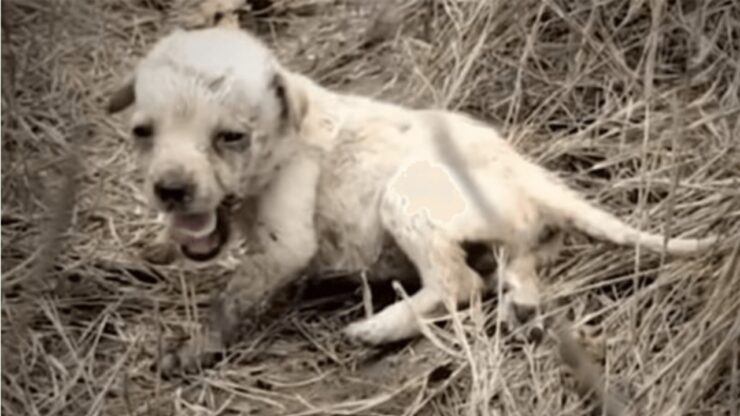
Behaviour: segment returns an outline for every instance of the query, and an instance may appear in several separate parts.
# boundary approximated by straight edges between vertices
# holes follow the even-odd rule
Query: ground
[[[579,395],[569,369],[552,336],[538,344],[516,342],[498,328],[496,296],[460,314],[455,324],[434,327],[434,336],[380,350],[352,345],[338,335],[339,328],[363,314],[362,288],[337,281],[309,290],[282,310],[271,324],[256,327],[220,366],[183,379],[162,381],[152,367],[161,346],[191,332],[204,312],[209,298],[233,271],[238,253],[208,268],[151,267],[141,260],[140,248],[154,235],[154,217],[138,191],[124,118],[105,115],[105,101],[152,42],[173,27],[198,24],[194,0],[81,1],[9,0],[2,3],[2,411],[10,415],[221,415],[240,414],[447,415],[470,414],[566,415],[601,414],[598,399]],[[673,235],[700,236],[715,232],[725,237],[717,249],[693,259],[671,259],[571,236],[567,248],[543,275],[549,314],[569,320],[578,333],[590,333],[586,346],[611,395],[632,404],[631,413],[647,415],[737,415],[740,404],[740,280],[732,238],[740,233],[740,4],[733,0],[611,1],[482,1],[428,0],[369,2],[346,0],[274,1],[271,8],[242,16],[242,23],[275,48],[286,65],[336,89],[372,95],[415,106],[458,109],[500,126],[507,138],[589,197],[641,228]]]

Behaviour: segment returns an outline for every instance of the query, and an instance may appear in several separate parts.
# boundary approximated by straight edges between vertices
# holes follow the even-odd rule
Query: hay
[[[148,45],[174,25],[199,25],[195,1],[142,0],[127,2],[96,0],[60,3],[40,0],[3,1],[2,181],[2,411],[12,414],[354,414],[588,414],[599,404],[577,395],[553,343],[517,347],[496,331],[495,299],[460,313],[461,326],[433,328],[435,344],[422,340],[383,353],[346,345],[336,331],[363,311],[357,293],[331,295],[293,307],[270,327],[257,330],[223,365],[183,381],[161,382],[150,368],[160,341],[192,332],[210,295],[233,271],[233,261],[195,271],[176,266],[152,269],[138,260],[137,249],[153,234],[153,215],[140,197],[123,123],[103,114],[105,96],[119,83]],[[245,19],[291,68],[308,73],[329,86],[418,106],[460,109],[502,126],[513,142],[589,196],[640,227],[673,235],[740,234],[740,7],[734,0],[627,1],[388,1],[379,6],[349,1],[278,1],[265,17]],[[719,250],[691,260],[667,259],[574,237],[558,262],[543,275],[551,313],[568,316],[579,327],[596,327],[603,337],[601,375],[611,390],[621,392],[637,414],[736,414],[740,404],[740,281],[736,250]],[[64,178],[72,149],[82,161],[76,186]],[[60,208],[54,195],[69,195],[72,188],[77,200]]]

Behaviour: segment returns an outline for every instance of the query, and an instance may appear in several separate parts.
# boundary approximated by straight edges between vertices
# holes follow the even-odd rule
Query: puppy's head
[[[270,180],[281,160],[289,156],[303,117],[305,100],[300,91],[292,87],[289,74],[283,70],[266,47],[246,32],[225,28],[212,28],[196,31],[177,31],[159,41],[139,64],[129,82],[112,96],[107,107],[110,114],[133,106],[130,131],[145,180],[145,190],[153,205],[169,216],[172,238],[181,245],[183,254],[194,260],[203,261],[215,257],[227,240],[229,224],[224,203],[227,199],[239,198],[258,194]]]

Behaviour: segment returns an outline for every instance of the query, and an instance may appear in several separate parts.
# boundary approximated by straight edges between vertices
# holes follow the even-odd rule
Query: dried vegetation
[[[601,401],[580,394],[552,338],[539,345],[519,345],[497,331],[496,300],[490,299],[459,315],[459,324],[434,329],[434,342],[424,339],[383,351],[352,347],[337,336],[337,329],[362,313],[361,290],[313,290],[268,327],[258,329],[220,366],[184,380],[162,382],[150,368],[163,341],[191,332],[212,293],[234,269],[233,258],[200,270],[145,266],[137,251],[153,235],[153,215],[139,194],[123,120],[104,115],[104,100],[153,41],[174,26],[199,24],[195,0],[82,1],[8,0],[2,4],[2,409],[7,415],[224,415],[233,414],[454,415],[463,414],[574,415],[601,414]],[[252,1],[261,13],[243,13],[241,22],[273,45],[287,65],[337,89],[377,96],[419,107],[437,106],[462,110],[501,126],[519,147],[566,178],[570,184],[638,226],[674,235],[740,235],[740,4],[734,0],[551,0],[487,1],[427,0],[368,2],[346,0]],[[550,313],[570,320],[584,339],[609,390],[629,407],[626,413],[646,415],[737,415],[740,404],[740,273],[733,243],[695,259],[674,260],[574,237],[555,265],[543,273]]]

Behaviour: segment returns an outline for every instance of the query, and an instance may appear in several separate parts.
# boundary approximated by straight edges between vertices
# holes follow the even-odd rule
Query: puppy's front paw
[[[245,333],[258,327],[262,320],[264,320],[267,313],[269,302],[264,299],[260,301],[250,300],[239,292],[234,293],[222,293],[213,300],[211,304],[210,325],[213,330],[218,332],[224,346],[228,347],[240,341]]]
[[[159,367],[163,378],[168,379],[178,375],[192,374],[202,370],[210,368],[223,358],[224,352],[220,338],[217,334],[211,333],[201,333],[188,340],[169,347],[159,359]]]
[[[212,367],[222,360],[227,350],[240,340],[242,331],[248,314],[259,310],[260,305],[254,302],[246,302],[233,295],[222,293],[211,300],[210,321],[194,336],[186,341],[170,346],[160,359],[160,367],[163,377],[168,378],[177,375],[191,374]]]

